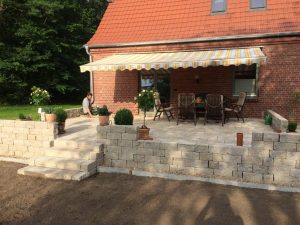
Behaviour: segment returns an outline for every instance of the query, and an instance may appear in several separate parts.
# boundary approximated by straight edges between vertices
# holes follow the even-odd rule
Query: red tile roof
[[[300,31],[300,0],[268,0],[266,10],[250,11],[250,0],[228,0],[227,11],[225,14],[211,15],[211,0],[114,0],[109,5],[105,14],[95,34],[88,43],[88,45],[138,42],[170,40],[212,37],[235,35]]]

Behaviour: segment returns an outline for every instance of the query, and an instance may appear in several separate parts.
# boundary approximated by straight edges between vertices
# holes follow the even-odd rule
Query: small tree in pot
[[[62,134],[65,133],[65,122],[67,118],[67,114],[66,111],[60,108],[61,109],[57,109],[56,112],[56,120],[58,123],[58,134]]]
[[[144,119],[143,124],[141,128],[139,128],[139,138],[145,140],[150,139],[149,137],[149,133],[150,129],[146,126],[145,118],[146,120],[146,112],[154,108],[155,101],[154,94],[153,90],[142,90],[139,94],[135,99],[136,103],[137,102],[139,109],[143,110],[144,112]]]
[[[99,114],[99,122],[100,126],[104,126],[109,125],[109,116],[110,116],[112,112],[109,112],[107,106],[105,105],[104,104],[102,108],[98,108],[97,111],[98,116]]]
[[[49,122],[56,122],[56,112],[53,108],[49,107],[48,107],[44,109],[46,121]]]

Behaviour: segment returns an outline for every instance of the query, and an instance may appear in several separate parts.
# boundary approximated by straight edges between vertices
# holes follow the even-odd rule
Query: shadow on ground
[[[155,178],[144,178],[125,175],[105,174],[100,174],[81,182],[71,182],[41,179],[16,175],[16,170],[24,165],[0,162],[0,224],[50,224],[63,225],[67,224],[126,225],[219,225],[295,225],[300,224],[299,214],[300,210],[300,194],[272,192],[214,185],[205,183],[187,181],[183,182],[166,180]]]

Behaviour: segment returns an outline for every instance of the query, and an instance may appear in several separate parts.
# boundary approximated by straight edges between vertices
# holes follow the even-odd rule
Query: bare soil
[[[45,224],[64,225],[83,225],[87,224],[108,225],[231,225],[300,225],[300,194],[275,192],[260,190],[245,189],[234,187],[215,185],[198,182],[188,182],[172,181],[155,178],[144,178],[125,175],[107,174],[99,174],[81,182],[72,182],[52,180],[17,175],[17,169],[25,166],[20,164],[0,162],[0,225],[15,224],[41,225]]]

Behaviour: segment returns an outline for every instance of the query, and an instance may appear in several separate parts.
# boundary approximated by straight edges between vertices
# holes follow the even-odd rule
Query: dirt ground
[[[231,225],[300,225],[300,194],[273,192],[215,185],[198,182],[188,182],[172,181],[155,178],[144,178],[125,175],[105,174],[100,174],[81,182],[71,182],[52,180],[16,175],[16,170],[24,165],[21,164],[0,162],[0,225],[15,224],[41,225],[45,224],[62,225],[83,225],[87,224],[108,225]]]

